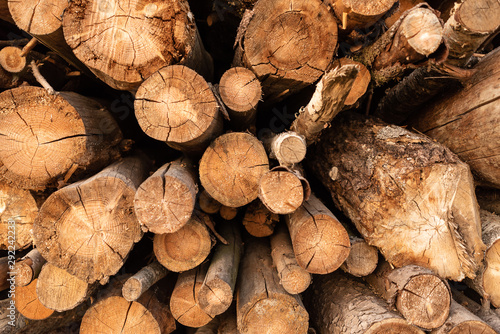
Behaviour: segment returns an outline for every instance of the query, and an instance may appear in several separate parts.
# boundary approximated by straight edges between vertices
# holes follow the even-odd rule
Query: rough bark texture
[[[54,310],[48,308],[41,303],[38,296],[37,291],[37,279],[34,279],[29,285],[21,287],[17,287],[15,295],[12,299],[15,303],[16,308],[25,318],[33,320],[42,320],[47,318],[54,314]]]
[[[41,255],[38,250],[39,249],[34,248],[20,260],[16,261],[15,266],[14,272],[16,273],[16,279],[15,284],[18,286],[24,286],[29,284],[36,278],[37,278],[42,268],[46,261]]]
[[[248,233],[256,237],[264,237],[272,235],[276,224],[279,220],[278,214],[273,213],[267,209],[263,203],[259,199],[247,206],[243,220],[243,224]]]
[[[156,261],[144,267],[138,272],[126,280],[122,288],[122,296],[128,301],[134,301],[138,299],[152,286],[167,275],[168,270],[164,267],[158,262]]]
[[[441,277],[456,280],[474,276],[482,260],[485,247],[481,239],[479,212],[474,193],[474,186],[469,167],[458,159],[450,150],[426,137],[412,133],[402,128],[358,115],[351,114],[338,118],[335,125],[324,135],[308,161],[310,168],[330,191],[335,202],[351,220],[369,244],[378,247],[387,260],[397,267],[414,264],[432,269]]]
[[[431,331],[430,334],[453,334],[470,333],[493,334],[497,333],[481,319],[470,312],[464,307],[454,301],[452,301],[450,309],[450,314],[444,325],[437,329]]]
[[[396,1],[396,0],[363,1],[358,0],[327,0],[324,2],[333,7],[335,14],[340,22],[341,32],[348,32],[354,29],[361,29],[369,27],[375,23],[388,11],[389,11]]]
[[[266,207],[272,212],[278,214],[290,214],[299,208],[302,204],[306,196],[304,188],[300,177],[292,171],[282,167],[273,168],[262,176],[259,183],[259,198]]]

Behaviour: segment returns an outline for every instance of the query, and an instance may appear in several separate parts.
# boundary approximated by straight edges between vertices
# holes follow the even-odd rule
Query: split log
[[[468,297],[462,292],[452,289],[452,295],[454,300],[469,311],[480,318],[488,324],[492,328],[498,333],[500,333],[500,318],[490,307],[489,303],[485,303],[481,305],[477,303],[473,300]]]
[[[238,268],[243,248],[239,228],[240,227],[228,222],[220,224],[219,232],[228,244],[219,243],[216,247],[213,255],[203,283],[198,292],[199,307],[212,317],[223,313],[231,306],[238,273]]]
[[[443,325],[449,314],[451,299],[451,291],[448,283],[437,276],[431,270],[415,265],[410,265],[394,269],[393,270],[388,262],[382,262],[374,273],[364,278],[371,286],[377,294],[387,301],[391,308],[396,308],[409,323],[424,329],[428,330],[437,328]]]
[[[271,246],[271,254],[274,266],[276,267],[280,281],[279,282],[287,292],[293,295],[302,293],[308,288],[311,282],[311,274],[301,267],[298,264],[293,251],[293,248],[289,233],[285,225],[281,224],[270,238]]]
[[[47,318],[54,314],[54,310],[50,309],[45,306],[40,302],[39,297],[37,293],[37,279],[34,279],[29,285],[21,287],[19,285],[16,289],[16,293],[11,300],[14,300],[16,308],[19,312],[21,314],[28,319],[35,320],[42,320]]]
[[[231,207],[225,206],[221,206],[220,210],[219,211],[219,215],[225,220],[231,220],[235,218],[237,216],[238,212],[238,208]]]
[[[432,330],[430,333],[433,334],[449,334],[470,333],[493,334],[498,333],[494,330],[481,319],[470,312],[464,307],[452,300],[450,310],[450,314],[444,325],[437,329]]]
[[[307,150],[307,145],[304,137],[292,131],[287,131],[277,134],[271,133],[268,135],[263,137],[262,140],[270,158],[278,160],[279,164],[283,166],[289,166],[300,162],[305,158]]]
[[[255,137],[249,133],[237,132],[222,135],[212,142],[203,155],[199,164],[199,172],[201,184],[208,193],[216,200],[224,205],[232,207],[238,207],[246,205],[257,198],[259,182],[263,174],[269,170],[269,161],[265,150],[261,142]]]
[[[354,279],[349,279],[345,276],[337,273],[315,277],[312,285],[304,294],[304,302],[311,315],[311,323],[320,334],[336,333],[355,334],[376,334],[389,333],[424,334],[421,330],[409,324],[398,314],[388,309],[386,302],[378,297],[364,284]]]
[[[342,23],[340,33],[347,33],[355,29],[360,29],[367,28],[377,22],[384,14],[390,10],[397,1],[395,0],[361,1],[338,0],[328,0],[325,2],[332,7],[338,20]]]
[[[154,251],[156,257],[161,264],[169,270],[175,272],[182,272],[194,268],[202,263],[206,259],[210,252],[212,245],[212,239],[208,228],[210,217],[203,213],[195,211],[189,221],[181,228],[175,232],[163,234],[156,234],[153,241]]]
[[[377,248],[368,244],[364,239],[353,232],[344,224],[343,225],[349,236],[350,245],[351,245],[348,257],[340,267],[343,271],[357,277],[363,277],[372,273],[376,269],[379,259],[378,261],[379,256]]]
[[[61,189],[52,194],[41,207],[40,212],[34,224],[34,242],[44,258],[52,264],[89,283],[97,281],[104,285],[108,280],[109,276],[116,274],[123,264],[133,245],[141,239],[142,233],[140,227],[133,210],[133,200],[136,190],[145,178],[149,168],[148,163],[145,159],[137,157],[129,157],[111,165],[89,179],[78,182]]]
[[[474,185],[468,165],[462,162],[448,149],[425,136],[414,134],[402,128],[384,123],[378,120],[348,113],[336,120],[335,124],[325,133],[307,161],[312,171],[330,191],[334,202],[350,219],[368,243],[377,247],[388,261],[397,267],[414,264],[431,269],[441,277],[456,280],[474,276],[482,260],[485,247],[481,239],[479,212],[474,193]]]
[[[267,240],[252,238],[245,241],[245,254],[242,260],[238,281],[237,300],[237,328],[240,333],[261,333],[265,331],[272,333],[306,333],[309,325],[309,316],[298,296],[288,294],[279,283],[279,278],[276,271],[272,265],[271,250]]]
[[[200,193],[198,197],[198,206],[199,204],[201,210],[206,213],[209,214],[213,214],[218,213],[222,205],[217,201],[211,197],[209,193],[205,190],[203,189]]]
[[[20,260],[15,263],[15,269],[13,270],[16,274],[16,279],[15,284],[18,286],[25,286],[31,283],[35,279],[37,278],[42,268],[46,261],[41,255],[37,248],[34,248]]]
[[[20,73],[26,69],[27,63],[26,57],[21,55],[23,49],[16,47],[12,46],[8,46],[0,49],[0,66],[8,72],[13,73]]]
[[[500,96],[500,91],[494,87],[500,78],[500,48],[497,48],[481,60],[479,64],[474,68],[475,74],[464,83],[464,88],[456,92],[447,95],[427,107],[422,109],[414,119],[409,121],[412,126],[451,149],[464,161],[468,163],[473,171],[478,175],[479,180],[500,189],[500,147],[498,143],[500,139],[500,132],[498,128],[500,121],[500,105],[497,100]]]
[[[95,0],[85,1],[78,0],[70,2],[64,13],[62,22],[65,39],[77,57],[93,71],[95,75],[114,89],[129,90],[136,90],[143,81],[165,65],[182,64],[192,68],[210,79],[213,71],[212,59],[204,49],[187,1],[181,0],[135,4],[136,3],[121,3],[115,0],[103,2]]]
[[[247,206],[245,214],[242,223],[249,234],[255,237],[266,237],[272,235],[276,224],[279,220],[278,214],[273,213],[266,208],[264,204],[261,201],[257,200]]]
[[[154,73],[142,83],[137,91],[134,107],[136,117],[143,131],[152,138],[163,141],[173,148],[184,151],[192,151],[200,154],[216,136],[220,135],[222,128],[222,117],[219,111],[219,106],[213,93],[205,79],[193,70],[185,66],[179,65],[166,66]]]
[[[500,216],[500,190],[496,189],[488,188],[482,188],[476,187],[476,195],[480,208],[484,210],[492,212]]]
[[[119,146],[122,136],[117,124],[108,111],[95,101],[72,92],[63,92],[53,95],[49,94],[45,89],[37,87],[21,87],[0,93],[0,134],[0,178],[21,188],[28,189],[42,189],[48,186],[55,186],[58,178],[69,177],[73,171],[76,177],[84,172],[89,173],[99,170],[119,157]]]
[[[161,167],[141,184],[135,195],[134,202],[134,207],[138,220],[144,231],[149,231],[156,234],[171,233],[176,232],[186,224],[191,217],[195,206],[197,190],[197,179],[196,172],[191,162],[184,158],[167,163]]]
[[[371,75],[366,66],[360,63],[349,58],[344,57],[336,60],[333,63],[332,69],[345,67],[347,65],[354,65],[358,70],[358,72],[350,90],[344,102],[344,110],[348,107],[354,107],[355,103],[366,93],[368,86],[371,81]]]
[[[146,291],[156,283],[167,275],[168,270],[164,267],[158,262],[156,261],[142,268],[139,272],[127,279],[123,285],[122,290],[122,294],[125,299],[130,302],[135,301],[141,297]]]
[[[286,216],[286,222],[289,230],[294,251],[298,264],[308,272],[318,274],[325,274],[330,273],[339,268],[346,259],[350,251],[350,246],[349,237],[344,227],[324,204],[315,196],[311,194],[310,198],[297,210],[293,213]]]
[[[262,176],[259,183],[259,198],[269,211],[276,214],[290,214],[297,210],[302,204],[307,195],[303,185],[301,177],[289,169],[281,167],[275,167]]]
[[[300,0],[296,1],[284,0],[277,1],[271,0],[260,0],[255,5],[250,15],[243,18],[240,25],[236,42],[237,48],[233,64],[246,67],[253,71],[261,82],[264,95],[264,102],[269,104],[283,99],[287,96],[294,93],[315,82],[321,77],[334,57],[337,43],[337,24],[334,17],[320,0]]]

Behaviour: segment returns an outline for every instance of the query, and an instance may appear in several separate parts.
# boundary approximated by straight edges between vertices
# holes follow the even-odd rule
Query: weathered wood
[[[122,288],[122,295],[128,302],[135,301],[141,297],[146,291],[156,283],[167,275],[168,270],[164,267],[157,261],[155,261],[142,268],[142,269],[132,276],[125,281]]]
[[[218,213],[221,207],[221,203],[212,198],[209,193],[205,190],[203,189],[200,193],[198,197],[198,206],[199,204],[201,210],[206,213],[209,214],[213,214]]]
[[[450,150],[426,137],[372,118],[346,113],[343,117],[339,117],[333,126],[321,138],[321,144],[317,145],[307,161],[312,171],[330,191],[334,202],[351,220],[368,243],[377,247],[388,261],[397,267],[414,264],[431,269],[441,277],[456,280],[474,276],[482,260],[485,247],[480,237],[480,226],[479,212],[474,193],[474,186],[469,167],[458,159]]]
[[[410,265],[399,268],[393,269],[388,262],[382,262],[374,273],[364,278],[374,290],[378,294],[387,301],[391,308],[396,308],[408,322],[421,328],[428,330],[442,326],[446,320],[449,314],[451,299],[451,291],[448,283],[437,276],[428,269],[414,265]]]
[[[300,162],[305,158],[307,150],[307,145],[304,137],[293,131],[287,131],[277,134],[272,133],[262,138],[262,140],[266,149],[269,153],[269,157],[277,160],[283,166],[289,166]]]
[[[36,278],[37,278],[42,268],[46,261],[41,255],[37,248],[34,248],[20,260],[16,261],[15,265],[15,269],[13,270],[16,274],[15,284],[18,286],[25,286],[29,284]]]
[[[358,62],[346,57],[335,60],[333,63],[332,69],[345,67],[347,65],[353,65],[359,70],[355,78],[351,88],[345,99],[344,104],[344,109],[355,105],[356,102],[364,95],[367,90],[368,86],[371,81],[371,75],[366,66]]]
[[[136,190],[145,178],[149,168],[147,160],[141,157],[129,157],[111,165],[92,177],[61,189],[52,194],[41,207],[40,212],[34,224],[34,242],[43,257],[52,264],[89,283],[99,281],[104,285],[108,280],[109,276],[116,274],[123,264],[133,245],[141,239],[142,235],[140,227],[133,210],[133,200]]]
[[[346,33],[355,29],[361,29],[369,27],[378,21],[396,2],[396,0],[361,1],[341,0],[327,0],[326,3],[330,5],[333,9],[337,18],[340,22],[341,33],[345,32]]]
[[[259,182],[262,175],[269,170],[269,161],[265,150],[261,142],[254,136],[248,133],[238,132],[233,132],[222,135],[212,142],[203,155],[199,164],[199,172],[201,184],[208,193],[216,200],[224,205],[232,207],[239,207],[247,204],[257,198]]]
[[[480,318],[488,324],[492,328],[498,333],[500,332],[500,318],[490,307],[487,303],[482,305],[478,304],[473,300],[468,297],[462,292],[452,289],[452,295],[454,300],[469,311]]]
[[[357,277],[363,277],[372,273],[377,267],[379,255],[377,248],[368,244],[363,238],[356,235],[349,230],[344,224],[349,236],[350,245],[351,245],[348,257],[340,267],[343,271]]]
[[[298,296],[288,294],[279,283],[279,278],[276,271],[272,265],[271,251],[268,240],[252,238],[245,241],[245,254],[242,260],[238,281],[237,300],[237,328],[240,333],[261,333],[266,331],[272,333],[307,333],[309,322],[309,317],[307,312]]]
[[[437,329],[432,330],[430,333],[433,334],[448,334],[471,333],[493,334],[497,333],[481,319],[470,312],[464,307],[452,300],[450,310],[450,314],[444,325]]]
[[[156,234],[171,233],[177,231],[185,225],[190,219],[194,209],[196,200],[197,188],[197,179],[196,172],[191,162],[184,158],[167,163],[161,167],[141,184],[135,195],[134,202],[134,207],[138,220],[144,231],[149,231]]]
[[[12,299],[15,303],[16,309],[25,317],[32,320],[42,320],[47,318],[54,314],[54,310],[50,309],[45,306],[40,302],[39,297],[37,293],[37,279],[34,279],[29,285],[21,287],[16,287],[16,292]]]
[[[299,208],[302,204],[306,196],[301,179],[297,174],[286,168],[278,167],[272,169],[264,174],[261,178],[259,184],[259,198],[266,207],[272,212],[276,214],[290,214]]]
[[[349,237],[344,227],[324,204],[315,196],[311,194],[310,198],[298,209],[293,213],[286,216],[286,222],[289,230],[294,251],[298,264],[308,272],[318,274],[326,274],[334,271],[339,268],[348,256],[350,249]]]
[[[276,224],[279,220],[278,214],[270,212],[260,200],[256,200],[248,205],[246,209],[244,217],[242,223],[249,234],[256,237],[264,237],[272,235]]]
[[[20,87],[0,93],[0,163],[0,178],[21,188],[30,189],[42,189],[48,186],[54,186],[59,178],[63,178],[72,167],[76,166],[75,177],[84,172],[89,173],[99,170],[119,157],[119,146],[122,136],[117,124],[107,110],[95,101],[72,92],[64,92],[54,95],[49,94],[45,89],[37,87]]]
[[[19,73],[26,69],[27,63],[26,57],[21,55],[22,49],[17,47],[11,46],[7,46],[0,50],[0,65],[5,70],[11,73]]]

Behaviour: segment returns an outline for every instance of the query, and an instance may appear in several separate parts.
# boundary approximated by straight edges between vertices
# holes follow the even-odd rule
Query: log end
[[[27,64],[26,57],[21,56],[22,50],[16,47],[9,46],[3,48],[0,52],[0,65],[7,71],[11,73],[17,73],[21,72],[25,68]]]
[[[221,98],[225,105],[231,110],[237,113],[242,113],[244,114],[255,109],[262,96],[262,91],[260,83],[253,72],[246,68],[240,67],[233,67],[224,73],[220,80],[219,89]]]
[[[400,318],[390,318],[375,323],[363,334],[382,334],[393,333],[416,334],[424,334],[424,331],[421,330],[414,326],[410,325],[407,321]]]
[[[287,292],[291,294],[299,294],[303,292],[308,288],[311,283],[311,274],[300,267],[296,266],[291,268],[287,267],[279,273],[280,279],[280,283]]]
[[[363,240],[360,239],[354,240],[351,237],[351,248],[349,254],[347,258],[342,265],[341,269],[349,273],[354,276],[361,277],[366,276],[370,274],[376,269],[378,262],[378,252],[377,248],[369,245]]]
[[[131,277],[123,284],[122,291],[122,295],[124,299],[130,302],[137,300],[141,295],[143,291],[142,290],[142,286],[141,282],[137,279]]]
[[[278,214],[289,214],[293,212],[301,206],[304,200],[304,192],[301,180],[293,173],[288,171],[277,170],[275,171],[270,171],[263,175],[260,180],[259,189],[259,197],[265,206],[272,212]]]
[[[443,28],[439,19],[433,11],[427,8],[418,8],[411,11],[402,22],[400,29],[401,29],[409,44],[413,49],[424,56],[428,56],[436,51],[441,44],[443,37]]]
[[[19,286],[16,288],[16,292],[13,298],[15,302],[16,309],[25,317],[32,320],[42,320],[47,318],[54,314],[54,310],[48,308],[41,303],[38,297],[37,292],[37,286],[38,280],[34,279],[29,285],[23,286]]]
[[[233,300],[233,291],[229,285],[224,281],[220,279],[216,278],[202,285],[199,291],[198,296],[198,301],[200,306],[206,313],[212,317],[221,314],[227,310],[230,306]]]

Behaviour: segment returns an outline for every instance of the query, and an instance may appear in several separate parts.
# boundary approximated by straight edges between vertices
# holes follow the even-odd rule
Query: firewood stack
[[[419,1],[405,0],[209,0],[120,1],[116,0],[29,1],[5,0],[0,8],[0,117],[0,333],[8,333],[238,333],[500,333],[500,38],[500,2],[496,0]]]

